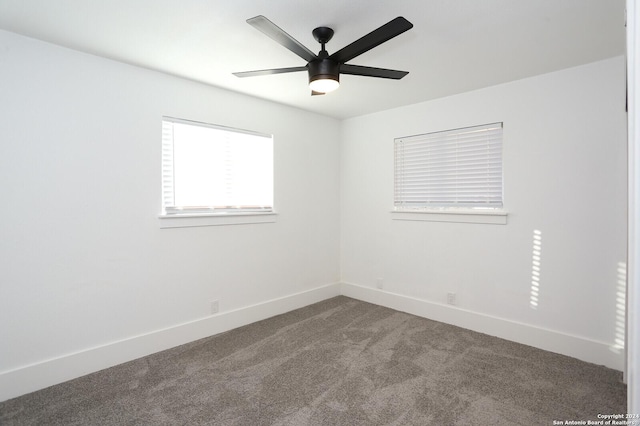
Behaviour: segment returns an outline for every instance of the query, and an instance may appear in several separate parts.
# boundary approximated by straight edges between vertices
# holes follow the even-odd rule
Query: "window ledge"
[[[503,210],[471,210],[462,209],[458,210],[408,210],[404,211],[398,210],[391,211],[393,220],[419,221],[445,222],[491,224],[506,225],[508,213]]]
[[[277,212],[252,212],[250,213],[191,213],[166,215],[162,214],[158,216],[160,225],[160,228],[172,228],[195,227],[211,226],[232,225],[271,223],[276,223]]]

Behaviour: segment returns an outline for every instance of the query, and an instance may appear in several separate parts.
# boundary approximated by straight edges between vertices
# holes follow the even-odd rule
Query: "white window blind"
[[[502,139],[502,122],[484,125],[394,139],[394,206],[396,210],[417,210],[435,208],[501,208],[503,204]]]
[[[162,189],[164,214],[207,213],[226,213],[269,212],[273,210],[273,136],[207,124],[165,117],[162,122]]]

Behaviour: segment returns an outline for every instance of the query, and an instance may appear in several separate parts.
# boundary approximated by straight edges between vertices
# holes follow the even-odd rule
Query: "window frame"
[[[392,219],[397,220],[447,222],[496,224],[506,224],[508,215],[504,207],[504,166],[503,162],[504,150],[503,121],[432,132],[394,139],[394,152],[393,183],[394,189],[393,200]],[[430,204],[425,200],[421,206],[407,206],[398,204],[398,152],[397,143],[408,140],[424,140],[430,137],[437,138],[439,134],[443,135],[441,141],[448,136],[476,129],[476,130],[500,126],[499,154],[500,174],[500,201],[494,205],[488,204],[484,205],[479,203],[475,206],[463,205],[452,203],[445,205]],[[458,173],[460,169],[456,168],[453,172]]]
[[[167,116],[161,118],[162,130],[161,201],[161,212],[158,216],[160,223],[160,228],[175,228],[201,226],[250,224],[257,223],[272,223],[276,221],[277,214],[274,207],[275,189],[274,171],[273,167],[274,159],[274,138],[272,134],[268,134],[225,126]],[[224,131],[233,134],[240,134],[256,136],[262,138],[269,139],[271,152],[271,201],[270,206],[232,207],[174,206],[175,202],[174,171],[174,152],[173,141],[167,143],[165,131],[166,122]],[[170,204],[169,199],[174,201]],[[166,187],[170,185],[170,190]]]

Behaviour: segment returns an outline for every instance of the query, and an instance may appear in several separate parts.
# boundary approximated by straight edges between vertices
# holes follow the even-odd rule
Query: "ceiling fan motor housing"
[[[319,58],[308,63],[309,83],[316,80],[329,79],[339,82],[340,68],[339,63],[333,60],[326,58]]]

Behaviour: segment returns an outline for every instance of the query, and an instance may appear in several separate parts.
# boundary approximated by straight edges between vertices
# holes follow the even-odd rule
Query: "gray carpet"
[[[570,358],[340,296],[308,307],[127,363],[14,399],[0,403],[0,425],[427,425],[552,425],[554,420],[597,420],[597,414],[626,413],[626,388],[619,372]]]

